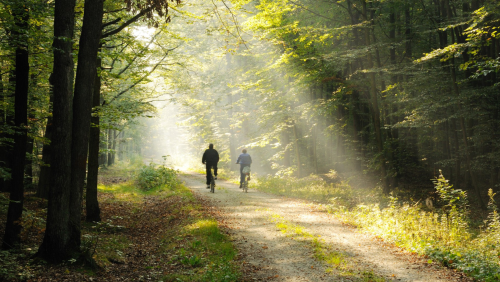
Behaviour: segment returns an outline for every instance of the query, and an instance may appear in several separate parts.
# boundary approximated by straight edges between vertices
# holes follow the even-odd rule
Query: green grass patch
[[[121,183],[113,184],[99,184],[98,187],[99,192],[106,193],[110,193],[114,195],[113,201],[123,201],[135,203],[141,203],[145,196],[155,196],[163,198],[168,198],[174,196],[189,197],[187,198],[193,199],[193,195],[188,188],[180,184],[180,182],[175,184],[175,186],[166,184],[158,186],[148,190],[139,189],[133,180],[129,180],[129,181]]]
[[[312,234],[303,227],[292,223],[276,213],[269,216],[270,221],[274,222],[277,229],[288,236],[300,241],[304,242],[313,250],[314,258],[319,261],[324,263],[328,266],[327,271],[343,278],[349,278],[350,281],[369,281],[373,282],[386,281],[384,277],[379,276],[370,271],[365,271],[357,267],[357,262],[346,254],[342,252],[335,250],[323,241],[319,235]]]
[[[227,235],[223,234],[218,227],[217,221],[198,212],[196,218],[191,218],[188,223],[174,230],[170,233],[178,235],[164,237],[162,251],[169,254],[170,260],[170,264],[174,266],[181,266],[182,271],[169,274],[163,277],[163,281],[196,281],[238,281],[241,275],[238,266],[233,262],[237,254]]]

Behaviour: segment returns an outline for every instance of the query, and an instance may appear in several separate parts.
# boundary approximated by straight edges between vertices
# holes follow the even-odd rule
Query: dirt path
[[[311,234],[323,239],[325,244],[349,257],[346,259],[355,265],[360,273],[369,272],[388,281],[472,281],[461,274],[432,263],[427,263],[427,259],[406,253],[400,249],[386,244],[368,235],[360,233],[354,229],[344,225],[330,215],[305,202],[288,199],[250,189],[248,193],[244,193],[234,184],[219,180],[214,195],[205,188],[204,177],[198,174],[190,174],[182,177],[187,186],[202,197],[210,199],[215,208],[219,209],[221,214],[219,220],[229,228],[235,244],[242,256],[245,271],[251,271],[251,280],[296,281],[357,281],[356,275],[341,274],[337,271],[327,272],[329,265],[315,260],[311,246],[283,234],[270,219],[271,215],[279,215],[287,221],[304,228]]]

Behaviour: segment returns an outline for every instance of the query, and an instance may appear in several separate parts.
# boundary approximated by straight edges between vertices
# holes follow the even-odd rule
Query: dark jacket
[[[243,154],[240,154],[237,160],[237,164],[248,165],[250,165],[252,162],[252,160],[249,154],[245,153],[241,153]]]
[[[202,159],[202,163],[215,164],[217,164],[219,161],[219,156],[218,152],[214,149],[207,149],[204,153]]]

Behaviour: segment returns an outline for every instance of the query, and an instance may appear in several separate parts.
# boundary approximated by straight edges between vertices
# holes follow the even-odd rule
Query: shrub
[[[139,188],[145,191],[147,191],[164,186],[164,187],[168,189],[173,188],[180,184],[180,182],[177,177],[178,170],[173,169],[169,168],[163,165],[157,166],[153,163],[148,164],[150,165],[145,165],[139,169],[138,173],[135,176],[135,181]]]

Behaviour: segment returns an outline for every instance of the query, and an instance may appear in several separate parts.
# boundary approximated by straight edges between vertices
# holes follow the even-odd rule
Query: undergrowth
[[[429,257],[429,262],[436,260],[447,266],[458,269],[472,277],[482,281],[500,281],[500,223],[500,216],[494,200],[493,191],[489,191],[490,201],[489,205],[490,213],[488,218],[478,231],[471,223],[471,217],[466,193],[460,189],[456,189],[441,175],[433,180],[436,191],[440,198],[437,208],[425,206],[418,202],[408,201],[404,202],[393,196],[386,198],[381,195],[380,191],[362,191],[354,189],[345,182],[328,184],[318,177],[313,176],[301,179],[274,177],[270,176],[258,179],[258,183],[254,188],[270,193],[320,202],[320,206],[346,223],[351,224],[408,250]]]
[[[215,219],[201,216],[192,219],[190,224],[180,226],[175,230],[171,230],[176,236],[166,236],[163,240],[162,251],[170,254],[170,259],[169,263],[173,265],[182,265],[186,271],[178,271],[164,276],[162,281],[238,281],[240,275],[237,267],[233,262],[236,256],[236,251],[230,242],[228,237],[219,230]]]
[[[141,167],[138,171],[135,176],[135,184],[141,189],[147,191],[155,188],[164,187],[168,188],[175,187],[180,184],[180,183],[177,177],[177,171],[163,165],[157,165],[153,163],[148,164]]]
[[[82,265],[78,258],[72,258],[58,265],[49,265],[40,260],[34,260],[30,257],[36,252],[43,236],[46,213],[46,201],[28,196],[23,216],[23,245],[21,249],[0,252],[0,281],[50,280],[55,276],[57,280],[84,281],[93,279],[115,281],[126,278],[132,281],[238,281],[241,276],[240,269],[235,262],[236,252],[229,239],[219,228],[216,220],[208,214],[193,193],[178,180],[176,171],[162,166],[136,164],[131,167],[123,165],[107,168],[100,173],[99,196],[102,222],[82,223],[82,239],[81,252],[86,257],[92,257],[97,267],[92,269]],[[0,193],[0,216],[5,216],[5,206],[9,201]],[[145,178],[157,173],[168,180],[165,182],[149,181]],[[139,188],[136,182],[140,177],[149,186],[145,189]],[[142,168],[145,175],[138,174]]]
[[[168,211],[159,210],[157,217],[175,223],[165,225],[160,222],[156,223],[167,229],[163,232],[155,235],[159,239],[156,256],[158,261],[151,264],[151,272],[159,272],[161,264],[161,274],[154,279],[158,281],[238,281],[241,275],[239,268],[234,262],[236,251],[227,236],[220,231],[216,220],[203,211],[202,206],[190,190],[180,183],[177,177],[177,172],[164,166],[149,165],[141,168],[132,181],[116,184],[99,186],[101,191],[113,194],[113,201],[133,203],[136,208],[132,208],[132,214],[141,214],[139,203],[148,204],[147,199],[151,197],[162,199],[175,199]],[[111,246],[107,251],[108,261],[110,256],[115,261],[121,262],[126,249],[130,244],[117,232],[106,244]],[[161,184],[148,179],[154,175],[165,178],[165,183]],[[147,186],[138,187],[137,182],[144,182]],[[141,225],[140,221],[134,224]]]

